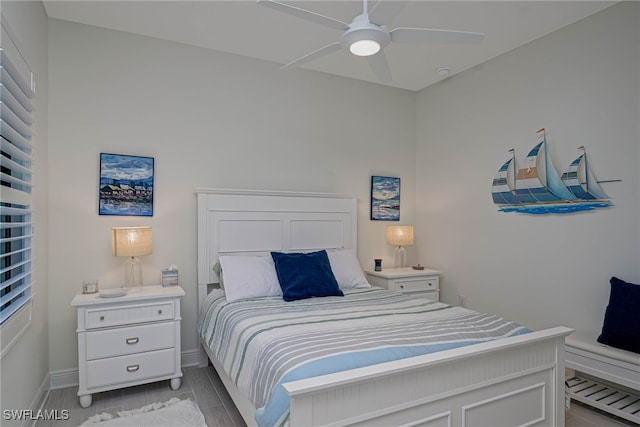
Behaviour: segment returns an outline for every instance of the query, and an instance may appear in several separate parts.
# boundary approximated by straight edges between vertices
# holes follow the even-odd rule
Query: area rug
[[[207,427],[205,421],[204,416],[198,407],[196,403],[189,399],[183,400],[177,398],[173,398],[165,403],[154,403],[135,410],[117,412],[117,416],[108,413],[98,414],[90,418],[79,427],[121,427],[125,426],[146,427],[158,427],[162,426],[173,427]]]

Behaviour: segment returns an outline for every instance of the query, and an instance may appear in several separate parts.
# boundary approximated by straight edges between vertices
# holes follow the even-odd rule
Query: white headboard
[[[198,302],[200,307],[207,293],[207,285],[219,282],[213,268],[221,254],[267,254],[272,251],[281,251],[286,252],[341,248],[357,250],[357,198],[339,194],[218,189],[197,189],[198,243]]]

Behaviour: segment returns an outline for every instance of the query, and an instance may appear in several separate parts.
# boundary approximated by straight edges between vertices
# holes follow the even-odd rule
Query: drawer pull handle
[[[137,337],[133,338],[128,338],[126,339],[126,343],[130,345],[137,344],[139,342],[139,338]]]
[[[104,321],[104,316],[100,316],[100,321]]]
[[[130,365],[132,366],[127,366],[126,370],[128,371],[126,372],[137,372],[135,371],[139,370],[139,365]]]
[[[161,315],[162,314],[162,310],[158,310],[158,314]]]
[[[400,285],[400,288],[403,289],[404,289],[404,285]]]

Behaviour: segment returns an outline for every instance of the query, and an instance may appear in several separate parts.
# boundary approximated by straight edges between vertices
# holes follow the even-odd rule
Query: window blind
[[[34,104],[35,96],[33,76],[28,66],[3,28],[0,49],[0,250],[0,326],[4,323],[22,307],[29,302],[32,296],[32,229],[32,179],[34,120]]]

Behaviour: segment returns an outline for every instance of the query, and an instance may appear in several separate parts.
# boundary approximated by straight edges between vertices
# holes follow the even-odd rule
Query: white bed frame
[[[330,425],[377,426],[564,426],[564,339],[572,330],[564,327],[556,327],[519,336],[283,384],[291,400],[290,427]],[[357,248],[357,201],[354,197],[332,194],[208,189],[198,189],[198,281],[199,305],[204,301],[210,285],[219,282],[213,268],[220,254],[265,254],[271,251],[297,251],[327,248]],[[203,345],[201,365],[205,366],[210,359],[247,424],[253,427],[255,409],[246,397],[242,396],[207,346]]]

